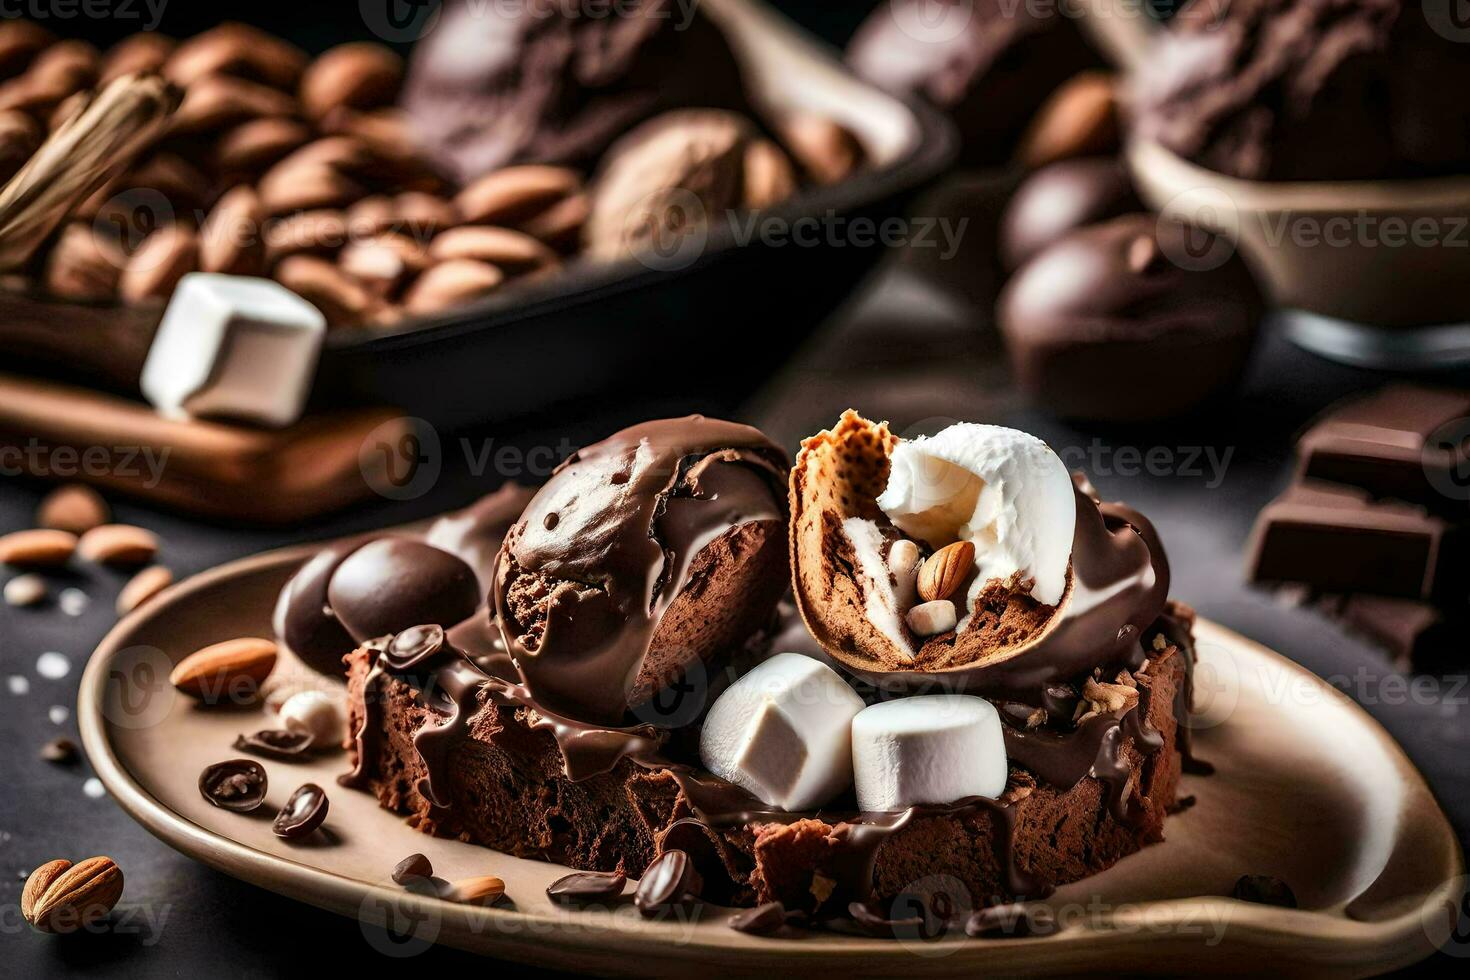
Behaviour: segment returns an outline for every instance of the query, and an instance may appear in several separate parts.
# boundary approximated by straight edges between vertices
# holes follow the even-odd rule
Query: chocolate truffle
[[[963,162],[974,167],[1007,162],[1024,130],[1053,90],[1082,70],[1102,65],[1100,59],[1086,44],[1076,23],[1053,5],[1010,4],[1000,0],[895,0],[880,6],[858,30],[847,51],[848,61],[861,76],[893,92],[918,94],[950,114],[961,132]]]
[[[1195,2],[1184,8],[1161,35],[1152,57],[1141,62],[1132,87],[1136,133],[1206,167],[1234,177],[1265,180],[1360,179],[1463,173],[1470,164],[1470,105],[1463,95],[1470,86],[1470,45],[1464,44],[1463,28],[1449,22],[1451,4],[1417,6],[1397,0],[1234,0],[1227,4]]]
[[[1063,417],[1112,422],[1140,422],[1178,416],[1227,389],[1240,378],[1255,339],[1263,310],[1262,295],[1244,262],[1226,244],[1203,230],[1150,215],[1134,214],[1074,232],[1035,255],[1003,288],[996,314],[1019,382],[1037,401]]]
[[[306,562],[287,583],[280,594],[274,612],[274,630],[278,638],[309,667],[323,674],[341,675],[343,657],[355,647],[356,643],[331,610],[328,598],[328,587],[338,567],[355,551],[371,540],[371,536],[362,535],[329,545]]]
[[[419,624],[455,625],[470,617],[481,604],[481,591],[474,571],[460,558],[418,540],[389,536],[364,545],[340,563],[328,586],[328,604],[340,623],[357,643],[397,633]]]
[[[425,148],[463,182],[510,163],[531,162],[589,165],[620,133],[667,109],[695,106],[749,110],[736,59],[723,34],[701,10],[669,0],[627,0],[621,3],[484,5],[462,0],[445,6],[437,26],[415,47],[402,100]]]
[[[1124,166],[1115,158],[1095,157],[1063,161],[1039,169],[1018,188],[1002,216],[999,238],[1000,255],[1006,269],[1013,271],[1043,248],[1076,229],[1143,209]]]
[[[768,621],[789,581],[785,540],[787,456],[756,428],[695,416],[647,423],[623,431],[570,457],[533,499],[502,545],[492,596],[507,647],[532,695],[549,709],[586,721],[616,725],[696,665],[731,651]]]

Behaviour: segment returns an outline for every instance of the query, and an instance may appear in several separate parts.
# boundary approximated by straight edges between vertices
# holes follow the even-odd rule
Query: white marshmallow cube
[[[304,690],[294,694],[282,704],[279,715],[281,723],[287,730],[311,735],[314,748],[323,749],[340,746],[345,740],[347,732],[347,713],[344,697],[321,690]]]
[[[1008,778],[1008,764],[1001,720],[995,707],[983,698],[964,695],[927,695],[888,701],[865,708],[852,722],[852,753],[858,806],[864,811],[900,811],[919,804],[945,804],[973,796],[997,798],[1004,792]]]
[[[710,708],[701,733],[700,757],[708,771],[745,789],[768,804],[790,811],[816,809],[849,787],[852,777],[850,721],[865,707],[863,701],[832,668],[812,658],[794,653],[782,653],[760,664],[729,687]]]
[[[313,378],[326,330],[326,319],[316,307],[272,280],[207,273],[191,273],[182,279],[170,299],[151,346],[140,378],[143,395],[164,415],[180,418],[225,418],[274,427],[289,426],[300,418]]]

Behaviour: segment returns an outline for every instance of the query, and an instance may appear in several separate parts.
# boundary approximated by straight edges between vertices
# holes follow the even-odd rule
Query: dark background
[[[1288,478],[1292,437],[1323,405],[1381,383],[1382,377],[1328,364],[1268,337],[1240,396],[1223,414],[1145,432],[1082,429],[1060,423],[1026,404],[1012,389],[985,303],[973,307],[914,272],[913,263],[891,264],[865,291],[821,329],[790,366],[747,403],[734,407],[624,401],[578,417],[551,418],[470,434],[525,448],[592,441],[639,417],[697,407],[725,410],[761,426],[790,449],[851,404],[903,431],[953,417],[1009,424],[1035,432],[1059,449],[1113,455],[1121,447],[1207,447],[1231,454],[1223,485],[1183,473],[1132,475],[1114,470],[1092,474],[1103,495],[1137,505],[1157,523],[1174,566],[1174,592],[1207,615],[1297,660],[1355,696],[1396,737],[1428,777],[1464,841],[1470,822],[1470,728],[1464,692],[1448,677],[1410,704],[1382,681],[1396,676],[1380,652],[1322,617],[1246,587],[1242,580],[1243,551],[1255,514]],[[0,677],[27,676],[31,690],[25,697],[0,691],[0,806],[0,927],[6,975],[69,976],[73,969],[100,976],[275,976],[325,962],[336,971],[391,966],[368,947],[357,923],[283,899],[198,865],[160,844],[106,799],[85,794],[86,766],[58,767],[39,761],[35,752],[54,734],[77,736],[70,712],[84,659],[113,623],[111,606],[120,581],[98,572],[68,582],[90,596],[87,610],[73,618],[52,605],[36,611],[0,607]],[[418,500],[364,506],[309,528],[270,531],[191,521],[133,503],[116,501],[117,518],[155,529],[165,541],[163,560],[181,577],[269,547],[412,520],[464,504],[498,485],[500,476],[473,477],[450,456],[439,484]],[[60,855],[104,854],[115,857],[127,873],[127,904],[169,908],[169,918],[157,934],[105,935],[57,941],[17,925],[20,884],[31,867]],[[344,38],[343,28],[360,24],[350,7],[299,2],[240,6],[252,22],[284,26],[283,32],[313,50]],[[872,3],[786,2],[778,4],[837,44],[844,40]],[[0,533],[28,527],[44,487],[12,480],[0,484]],[[174,2],[162,23],[168,33],[188,34],[218,22],[222,5]],[[491,971],[497,966],[444,948],[412,960],[412,969]],[[66,679],[46,681],[34,669],[42,651],[62,652],[73,664]],[[972,295],[988,294],[983,267],[944,269]],[[709,369],[739,371],[738,357]],[[53,706],[68,709],[59,725],[50,717]]]

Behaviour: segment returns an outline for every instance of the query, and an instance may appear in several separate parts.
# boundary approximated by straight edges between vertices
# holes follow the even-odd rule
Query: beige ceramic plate
[[[1169,820],[1166,841],[1091,879],[1061,889],[1051,902],[1067,927],[1048,938],[895,942],[820,934],[784,940],[750,938],[726,928],[724,911],[706,908],[696,921],[646,923],[627,906],[588,912],[562,912],[545,899],[544,888],[564,871],[557,867],[420,835],[364,795],[337,787],[333,777],[347,767],[341,754],[308,765],[266,761],[271,790],[261,815],[243,816],[212,808],[197,792],[196,779],[204,765],[239,755],[230,748],[237,733],[268,727],[262,710],[202,710],[174,696],[165,679],[171,663],[204,644],[243,635],[269,635],[272,600],[304,552],[297,550],[235,562],[180,584],[117,626],[93,655],[82,684],[78,714],[87,751],[106,786],[123,808],[167,844],[228,874],[307,903],[360,919],[369,941],[401,954],[432,940],[503,958],[605,974],[748,974],[823,969],[842,975],[1036,974],[1092,971],[1172,973],[1260,970],[1368,975],[1424,958],[1450,932],[1463,864],[1453,832],[1419,774],[1380,727],[1344,697],[1276,654],[1210,623],[1200,624],[1200,691],[1205,709],[1198,752],[1219,768],[1213,777],[1186,777],[1183,790],[1198,802]],[[511,908],[460,907],[409,894],[389,881],[393,865],[415,850],[425,852],[446,879],[492,873],[505,879]],[[269,818],[296,786],[311,780],[327,788],[332,801],[326,832],[311,846],[290,845],[271,836]],[[1285,910],[1221,899],[1244,872],[1277,875],[1293,886],[1303,909]]]

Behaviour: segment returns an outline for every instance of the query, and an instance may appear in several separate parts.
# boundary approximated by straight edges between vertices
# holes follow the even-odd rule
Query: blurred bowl
[[[1274,301],[1295,326],[1293,337],[1333,357],[1386,367],[1432,366],[1437,358],[1470,356],[1470,292],[1463,287],[1470,269],[1470,177],[1398,180],[1264,182],[1235,179],[1193,164],[1152,141],[1133,140],[1125,154],[1140,195],[1151,208],[1215,229],[1234,240]]]

